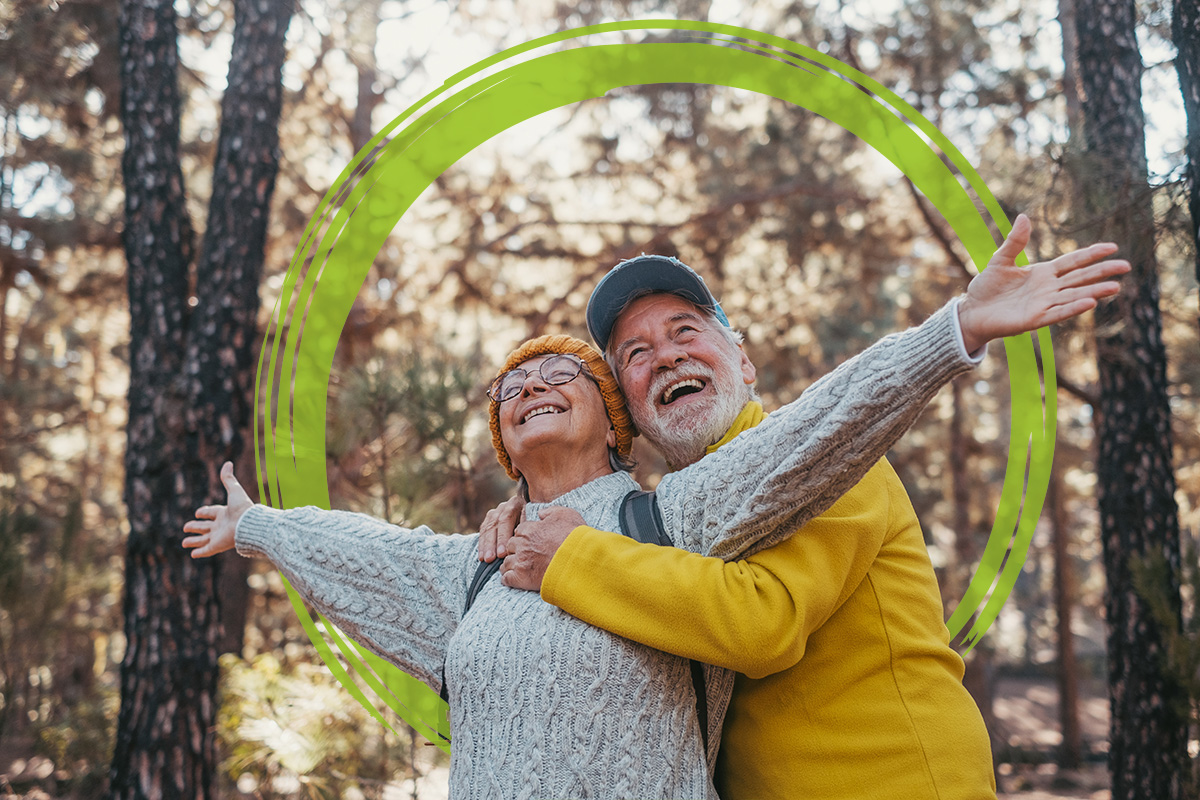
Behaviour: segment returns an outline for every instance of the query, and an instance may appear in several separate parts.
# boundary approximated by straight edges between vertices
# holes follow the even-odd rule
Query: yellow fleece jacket
[[[812,799],[817,800],[973,800],[996,797],[988,733],[974,701],[962,686],[963,661],[950,647],[938,587],[912,504],[891,465],[882,459],[835,505],[780,544],[735,563],[637,542],[620,535],[581,526],[573,531],[553,558],[543,581],[541,597],[582,620],[641,643],[682,656],[738,671],[722,737],[715,783],[724,800]],[[715,449],[766,418],[760,403],[749,403]]]

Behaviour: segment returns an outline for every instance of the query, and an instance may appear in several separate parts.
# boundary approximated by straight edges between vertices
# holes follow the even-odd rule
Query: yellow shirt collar
[[[766,416],[761,403],[757,401],[749,401],[743,408],[727,432],[720,440],[706,448],[706,454],[710,454],[743,432],[756,426],[762,422]]]

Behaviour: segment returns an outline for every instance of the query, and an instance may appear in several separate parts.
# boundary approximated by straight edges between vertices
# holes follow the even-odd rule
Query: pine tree
[[[235,5],[235,30],[207,228],[195,265],[192,227],[186,209],[180,154],[177,25],[171,0],[124,0],[120,18],[122,93],[121,114],[126,140],[122,172],[125,186],[125,243],[131,320],[129,411],[125,498],[129,514],[124,612],[127,644],[121,671],[121,703],[111,775],[111,798],[212,797],[215,767],[214,735],[219,619],[216,563],[193,562],[179,545],[180,529],[196,507],[219,498],[216,471],[222,461],[236,459],[243,446],[241,432],[248,420],[251,364],[267,218],[276,172],[284,38],[291,14],[291,4],[282,0],[240,0]]]
[[[1109,762],[1114,800],[1181,798],[1187,739],[1186,719],[1179,714],[1179,685],[1167,675],[1163,632],[1131,578],[1131,563],[1158,556],[1169,565],[1168,601],[1179,619],[1180,538],[1172,458],[1172,446],[1155,245],[1155,229],[1148,178],[1140,84],[1143,68],[1135,33],[1136,15],[1132,0],[1079,0],[1077,19],[1079,73],[1085,95],[1083,103],[1087,171],[1084,204],[1094,223],[1095,238],[1115,241],[1134,268],[1118,301],[1101,305],[1097,313],[1097,341],[1100,383],[1098,476],[1101,525],[1107,588],[1108,670],[1111,717]]]

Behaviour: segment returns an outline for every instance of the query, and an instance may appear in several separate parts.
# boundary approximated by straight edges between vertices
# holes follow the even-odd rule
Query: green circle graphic
[[[754,91],[806,108],[855,134],[898,167],[938,209],[978,266],[986,263],[996,246],[988,220],[1005,235],[1011,226],[973,166],[928,120],[886,87],[828,55],[784,39],[744,28],[693,21],[659,20],[594,25],[547,36],[497,54],[456,75],[388,124],[347,166],[310,221],[288,271],[259,362],[254,403],[261,413],[254,430],[256,465],[272,506],[329,505],[325,453],[326,397],[335,348],[353,302],[387,237],[416,198],[451,165],[496,134],[546,111],[600,96],[615,88],[658,83],[712,84]],[[991,535],[969,587],[947,623],[955,637],[974,618],[962,641],[970,649],[995,620],[1023,565],[1046,492],[1055,434],[1055,394],[1053,356],[1048,330],[1005,340],[1012,395],[1011,437],[1005,477]],[[314,622],[290,586],[292,601],[309,635],[334,674],[381,723],[388,724],[334,655],[331,642],[381,701],[424,736],[448,749],[444,703],[427,687],[352,642],[328,624]],[[676,31],[671,41],[611,43],[616,33],[632,31]],[[1040,345],[1041,372],[1033,339]]]

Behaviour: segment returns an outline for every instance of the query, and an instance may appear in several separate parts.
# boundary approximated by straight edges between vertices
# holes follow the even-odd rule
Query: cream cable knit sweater
[[[438,536],[424,526],[409,531],[361,514],[305,508],[281,511],[256,504],[238,522],[237,551],[272,560],[311,604],[361,643],[438,690],[444,663],[451,710],[451,797],[458,798],[665,800],[715,797],[697,723],[688,662],[588,626],[541,600],[537,593],[507,589],[494,579],[482,590],[466,619],[461,614],[468,583],[475,570],[477,535]],[[873,465],[910,425],[942,383],[973,366],[955,336],[956,304],[952,302],[919,327],[886,338],[810,387],[803,396],[701,462],[662,478],[657,491],[665,525],[677,546],[730,560],[774,543],[829,506]],[[619,500],[637,484],[625,473],[606,475],[552,501],[576,509],[592,527],[617,531]],[[718,732],[732,686],[732,673],[709,668],[710,729]],[[544,505],[529,504],[531,517]],[[720,736],[710,735],[713,754]]]

